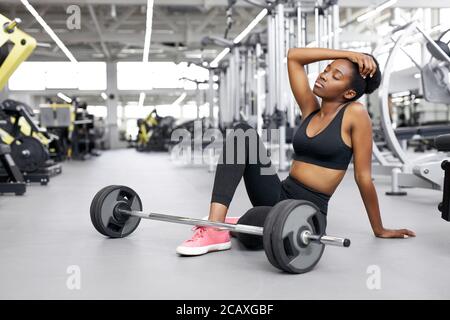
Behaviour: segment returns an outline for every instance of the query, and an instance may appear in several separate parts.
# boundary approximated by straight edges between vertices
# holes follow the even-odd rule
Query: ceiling
[[[66,1],[43,1],[31,3],[79,61],[88,60],[142,60],[146,21],[146,8],[145,1],[91,1],[95,4],[86,4],[86,1],[71,1],[65,4]],[[226,6],[203,6],[179,4],[170,4],[174,1],[156,1],[154,9],[150,57],[151,61],[190,61],[197,62],[201,60],[201,39],[205,36],[211,35],[223,37],[226,29]],[[57,60],[66,58],[33,17],[19,1],[10,4],[2,0],[0,6],[0,12],[9,17],[18,17],[22,19],[21,29],[33,36],[41,46],[38,46],[30,60]],[[235,36],[246,27],[261,9],[250,6],[246,6],[234,11],[233,18],[234,22],[229,34],[229,38]],[[80,7],[81,19],[80,28],[70,30],[66,24],[73,22],[72,15],[65,12],[70,4]],[[218,48],[213,47],[204,49],[203,55],[207,60],[211,60],[216,56]],[[186,3],[181,0],[177,3]]]
[[[40,0],[30,2],[56,33],[79,61],[88,60],[142,60],[146,20],[146,0]],[[199,62],[202,58],[210,62],[221,49],[213,46],[201,51],[201,39],[205,36],[215,36],[224,37],[227,19],[226,14],[228,0],[155,0],[150,57],[151,61],[186,61]],[[18,17],[23,20],[22,29],[37,39],[40,45],[29,60],[66,60],[64,55],[26,9],[19,0],[2,0],[0,4],[0,12],[10,18]],[[227,38],[233,38],[242,31],[261,9],[242,0],[238,0],[233,11],[233,25]],[[339,4],[341,9],[341,22],[345,21],[369,8],[383,2],[379,0],[340,0]],[[67,24],[73,14],[67,13],[68,7],[76,5],[81,11],[80,29],[69,30]],[[396,7],[412,7],[423,6],[423,0],[398,0]],[[343,32],[342,37],[352,40],[364,39],[360,32]],[[427,7],[441,7],[449,1],[427,0]],[[303,1],[312,7],[315,1]],[[264,19],[258,29],[264,29]]]
[[[146,21],[146,0],[43,0],[33,1],[29,1],[66,45],[78,61],[142,61]],[[149,61],[171,61],[178,62],[185,61],[199,64],[203,61],[211,62],[223,48],[212,45],[202,48],[201,41],[204,36],[213,36],[224,37],[227,19],[226,12],[228,0],[155,0],[150,54]],[[36,21],[19,0],[0,0],[0,13],[10,18],[17,17],[22,19],[21,29],[38,39],[38,47],[29,60],[40,61],[67,61],[66,57]],[[233,11],[233,24],[227,38],[232,39],[242,31],[262,9],[242,0],[238,0]],[[380,5],[384,0],[339,0],[341,24],[351,21],[372,6]],[[363,26],[354,24],[347,27],[340,35],[341,41],[366,41],[376,36],[373,32],[374,23]],[[81,15],[80,28],[70,30],[67,25],[72,13],[67,13],[68,7],[74,5],[79,8]],[[424,0],[399,0],[395,7],[416,8],[423,5]],[[450,7],[450,1],[436,0],[426,0],[427,7],[443,7],[445,2]],[[389,9],[374,20],[378,23],[390,19]],[[256,31],[265,30],[265,19],[257,26]],[[310,30],[313,31],[313,19],[310,19]],[[301,2],[313,4],[311,0]]]

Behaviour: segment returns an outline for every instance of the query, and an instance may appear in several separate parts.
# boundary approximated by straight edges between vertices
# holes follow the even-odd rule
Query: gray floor
[[[106,239],[95,231],[90,222],[89,213],[90,201],[97,190],[107,184],[124,184],[134,188],[141,196],[145,208],[164,213],[201,217],[208,213],[210,194],[214,176],[204,168],[187,168],[175,165],[166,154],[144,154],[129,150],[105,152],[101,157],[84,162],[65,163],[63,174],[54,178],[47,187],[32,186],[24,197],[0,196],[0,298],[7,299],[263,299],[450,299],[450,225],[441,219],[436,207],[441,197],[441,193],[430,190],[410,190],[408,197],[398,198],[387,197],[383,194],[388,188],[388,181],[378,180],[376,182],[385,227],[409,227],[417,232],[417,238],[402,240],[377,239],[372,234],[365,210],[350,170],[330,202],[328,233],[352,238],[352,246],[348,249],[328,247],[319,263],[312,272],[301,275],[289,275],[279,272],[270,265],[262,251],[252,252],[244,250],[234,238],[232,250],[191,258],[178,257],[174,251],[176,246],[190,235],[190,227],[161,222],[143,221],[137,231],[128,238],[116,240]],[[230,208],[230,215],[239,215],[251,207],[242,182]],[[81,273],[81,289],[71,291],[66,284],[74,279],[67,271],[70,266],[78,266]],[[369,289],[374,276],[368,273],[375,264],[379,269],[380,289]],[[278,173],[283,179],[287,173]]]

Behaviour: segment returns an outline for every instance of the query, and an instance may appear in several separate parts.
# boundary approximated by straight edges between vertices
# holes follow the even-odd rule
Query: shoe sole
[[[205,253],[216,251],[220,251],[227,250],[231,248],[231,242],[227,242],[225,243],[224,243],[212,245],[200,247],[177,247],[176,252],[181,255],[193,256],[207,254]]]

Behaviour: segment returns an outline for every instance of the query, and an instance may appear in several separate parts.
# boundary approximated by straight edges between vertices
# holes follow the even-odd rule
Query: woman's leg
[[[236,131],[230,133],[224,141],[223,148],[216,171],[210,206],[209,220],[216,221],[224,221],[229,206],[239,183],[243,176],[248,196],[253,206],[273,206],[278,200],[281,188],[281,183],[279,178],[271,164],[270,158],[262,141],[254,128],[245,123],[239,123],[232,128]]]
[[[258,206],[250,209],[239,219],[238,224],[250,225],[255,226],[259,226],[263,227],[265,220],[273,206]],[[263,248],[263,241],[262,236],[241,233],[237,233],[233,232],[233,234],[247,249],[254,250],[259,250]]]
[[[288,176],[282,183],[283,186],[280,195],[279,201],[287,199],[307,200],[316,205],[319,209],[318,217],[322,222],[324,230],[326,230],[327,222],[327,212],[330,196],[311,189],[301,183],[290,176]],[[239,224],[251,225],[263,227],[266,219],[272,207],[262,206],[264,207],[255,207],[247,211],[238,221]],[[244,246],[250,249],[263,249],[263,241],[261,236],[236,233],[236,236]]]
[[[243,176],[248,195],[253,205],[258,207],[263,206],[273,206],[278,200],[281,189],[281,183],[271,163],[265,147],[255,129],[244,123],[240,123],[232,128],[236,131],[230,133],[224,141],[223,150],[217,166],[210,208],[209,220],[223,222],[237,187]],[[231,248],[230,233],[216,228],[196,227],[194,235],[177,248],[177,253],[184,255],[200,255],[212,251],[225,250]]]

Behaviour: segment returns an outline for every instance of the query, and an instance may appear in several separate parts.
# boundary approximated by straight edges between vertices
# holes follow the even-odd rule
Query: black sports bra
[[[320,109],[315,110],[302,121],[294,136],[293,141],[294,154],[293,159],[299,161],[310,163],[333,169],[346,170],[353,156],[353,149],[347,146],[342,139],[341,134],[341,128],[343,116],[348,103],[338,111],[338,113],[328,125],[328,126],[313,137],[307,136],[306,131],[309,123],[314,115],[320,111]]]

